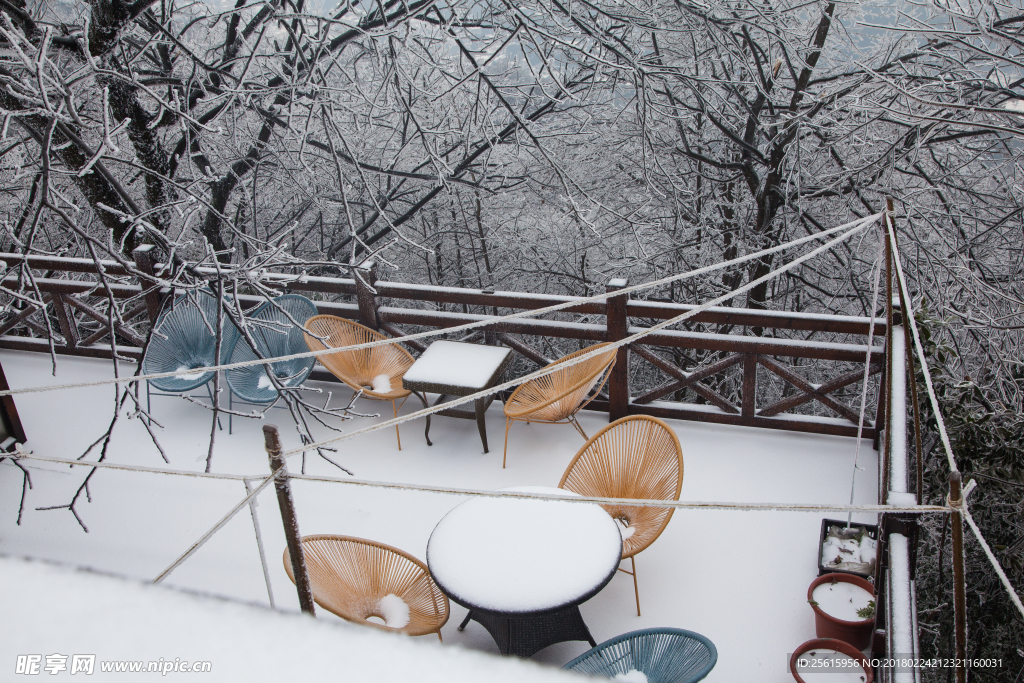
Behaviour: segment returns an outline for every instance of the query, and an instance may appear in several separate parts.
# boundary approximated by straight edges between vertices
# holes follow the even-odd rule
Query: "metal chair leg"
[[[634,583],[635,595],[637,607],[637,616],[641,617],[639,598],[637,577],[635,563],[635,556],[631,556],[632,570],[632,574]]]
[[[506,418],[505,441],[503,459],[503,470],[506,466],[507,456],[507,452],[508,436],[511,424],[514,421],[510,418]]]
[[[431,415],[427,414],[425,422],[425,436],[428,446],[432,446],[432,443],[429,438],[429,433],[431,422]],[[425,395],[417,391],[412,392],[419,398],[422,403],[424,408],[428,408],[429,405]]]
[[[401,447],[399,427],[396,423],[395,427],[396,431],[396,435],[398,446],[398,450],[401,451]],[[393,410],[394,416],[397,420],[397,408],[396,404],[394,400],[392,400]]]
[[[619,566],[616,570],[631,575],[633,578],[635,595],[637,607],[637,617],[641,616],[640,610],[638,586],[635,562],[635,555],[630,557],[632,567],[632,571],[627,570]]]
[[[588,436],[579,424],[577,420],[575,415],[569,417],[570,422],[581,435],[585,440],[589,440]]]

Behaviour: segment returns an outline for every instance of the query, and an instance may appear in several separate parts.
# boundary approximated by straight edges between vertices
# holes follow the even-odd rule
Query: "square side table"
[[[403,387],[412,391],[436,393],[440,395],[433,405],[445,404],[447,397],[464,397],[495,385],[511,361],[511,349],[477,344],[441,340],[431,344],[403,376]],[[494,399],[494,394],[474,400],[472,408],[458,406],[438,411],[438,415],[476,420],[485,454],[489,452],[487,441],[484,414]],[[430,445],[429,434],[431,416],[427,415],[425,435]]]

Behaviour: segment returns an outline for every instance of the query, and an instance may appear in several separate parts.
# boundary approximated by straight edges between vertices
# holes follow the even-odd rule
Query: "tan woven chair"
[[[617,349],[613,348],[590,359],[527,382],[516,388],[505,403],[504,412],[506,417],[504,468],[507,460],[508,435],[512,423],[516,421],[572,424],[584,439],[588,438],[576,419],[576,414],[600,393],[615,363]],[[608,345],[608,343],[600,343],[580,350],[551,363],[547,368],[563,364],[572,359]]]
[[[394,416],[412,392],[403,388],[402,378],[414,361],[413,356],[397,343],[345,352],[344,347],[381,340],[389,338],[358,323],[331,315],[317,315],[306,321],[306,329],[320,337],[305,334],[306,344],[311,351],[318,351],[327,348],[339,348],[338,352],[317,357],[318,361],[340,380],[369,399],[392,402]],[[392,388],[391,392],[377,392],[372,389],[373,379],[381,375],[387,375]],[[401,447],[399,428],[395,425],[399,451]]]
[[[399,632],[414,636],[435,633],[441,641],[441,629],[449,617],[449,601],[433,581],[425,564],[416,558],[394,547],[364,539],[337,535],[313,535],[301,538],[302,546],[314,601],[320,606],[347,621],[393,632]],[[387,618],[388,607],[380,603],[390,595],[399,597],[408,607],[408,623],[398,628],[370,621],[370,617]],[[284,565],[290,579],[295,582],[287,547],[284,552]]]
[[[674,431],[662,421],[651,416],[633,415],[613,422],[589,439],[570,464],[558,486],[584,496],[662,500],[679,500],[684,468],[680,443]],[[624,533],[622,559],[631,559],[632,571],[620,570],[633,576],[638,616],[640,612],[635,556],[654,542],[666,527],[673,513],[674,508],[635,507],[616,505],[602,505],[620,523],[620,530],[633,529],[632,534]]]

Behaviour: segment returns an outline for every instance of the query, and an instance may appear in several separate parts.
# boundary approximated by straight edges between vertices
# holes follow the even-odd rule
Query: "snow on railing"
[[[993,569],[1011,600],[1023,617],[1024,604],[970,514],[966,499],[974,481],[961,491],[961,475],[956,462],[933,385],[930,371],[919,333],[899,250],[895,227],[895,212],[890,198],[885,214],[886,245],[891,254],[891,260],[894,267],[894,281],[903,321],[907,323],[925,383],[927,394],[950,471],[950,493],[946,500],[952,516],[954,586],[954,626],[956,646],[956,661],[961,663],[957,668],[957,680],[961,683],[966,680],[966,659],[967,643],[966,620],[966,593],[962,526],[965,520],[981,546]],[[906,435],[904,431],[890,446],[890,455],[893,444],[906,450]],[[915,420],[915,430],[920,430],[919,420]],[[916,623],[911,628],[916,639]],[[889,431],[895,436],[896,424]],[[914,670],[915,679],[919,679],[919,671]],[[913,585],[908,592],[913,600]],[[920,458],[920,439],[917,443]],[[902,424],[905,430],[905,414]],[[891,318],[892,301],[889,306]],[[890,341],[896,335],[890,334]],[[898,471],[890,474],[900,475]]]

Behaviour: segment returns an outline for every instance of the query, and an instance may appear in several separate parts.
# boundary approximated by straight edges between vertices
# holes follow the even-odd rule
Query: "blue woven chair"
[[[142,370],[144,374],[168,372],[178,372],[175,376],[160,378],[147,381],[147,410],[151,411],[151,397],[169,394],[177,396],[207,384],[215,372],[189,373],[192,369],[217,365],[215,330],[217,326],[218,301],[209,290],[200,290],[191,295],[183,295],[176,298],[173,305],[164,310],[158,319],[145,352]],[[228,358],[239,335],[237,327],[224,315],[220,359]],[[150,389],[156,389],[159,393],[153,394]]]
[[[255,355],[244,338],[239,338],[230,356],[230,363],[295,354],[308,351],[302,327],[310,317],[317,315],[315,304],[305,297],[289,294],[277,298],[260,306],[248,319],[248,327],[259,352],[259,356]],[[233,395],[244,402],[259,404],[275,403],[279,396],[278,391],[268,376],[263,365],[253,365],[226,370],[228,384]],[[285,386],[298,386],[308,377],[316,362],[314,356],[272,363],[271,368],[279,382]]]
[[[164,311],[158,319],[143,360],[143,374],[179,371],[180,375],[150,380],[150,384],[160,391],[178,393],[190,391],[203,385],[213,377],[214,371],[208,371],[198,374],[187,374],[194,368],[206,367],[218,364],[216,354],[217,299],[208,291],[202,290],[195,293],[194,297],[186,295],[178,296],[173,305]],[[228,357],[238,336],[238,329],[225,316],[221,347],[221,358]]]
[[[712,642],[700,634],[678,628],[652,628],[627,633],[603,642],[567,664],[562,668],[586,675],[610,679],[633,670],[639,671],[645,674],[649,683],[694,683],[703,679],[713,668],[717,662],[717,650]]]

